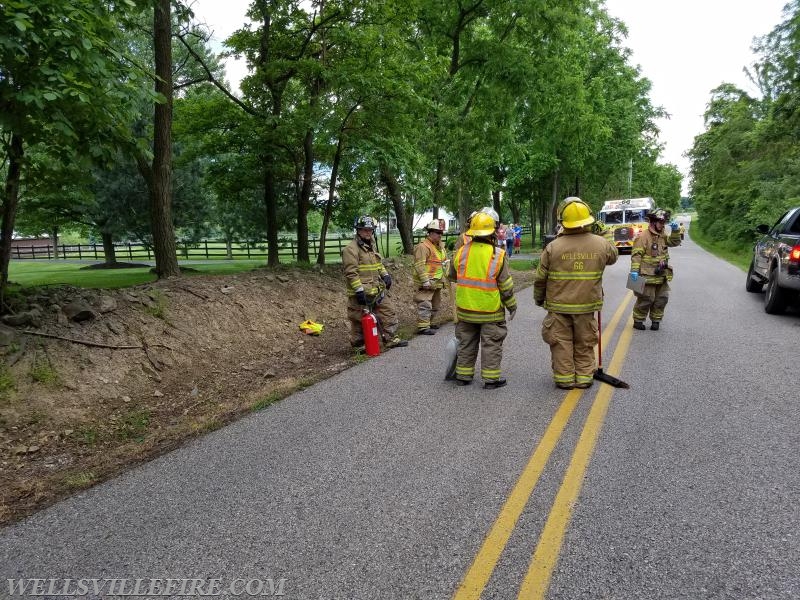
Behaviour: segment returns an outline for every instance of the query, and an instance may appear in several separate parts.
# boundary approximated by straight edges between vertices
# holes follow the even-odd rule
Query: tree
[[[2,227],[0,233],[0,303],[7,285],[11,242],[19,200],[20,185],[24,181],[26,168],[25,149],[41,141],[47,141],[48,152],[54,156],[77,157],[87,165],[106,156],[112,148],[130,143],[131,135],[124,124],[131,122],[131,106],[140,95],[136,73],[131,73],[118,50],[119,28],[114,12],[122,9],[100,0],[18,0],[13,3],[0,3],[0,136],[3,146],[4,181],[2,201]]]
[[[155,60],[155,91],[161,101],[154,103],[153,138],[153,159],[149,168],[143,160],[139,160],[139,167],[149,187],[151,229],[153,240],[153,250],[156,263],[155,270],[159,278],[175,277],[181,275],[177,259],[175,234],[172,219],[172,199],[171,195],[172,173],[172,121],[173,99],[172,60],[172,23],[171,0],[155,0],[153,27],[154,56]]]

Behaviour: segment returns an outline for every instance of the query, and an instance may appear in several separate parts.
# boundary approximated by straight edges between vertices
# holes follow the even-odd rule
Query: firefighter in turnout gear
[[[496,211],[492,208],[488,206],[484,206],[480,210],[472,212],[466,222],[467,231],[459,235],[453,248],[454,252],[458,251],[469,239],[469,230],[471,227],[472,219],[479,214],[489,215],[496,223],[499,222],[499,217]]]
[[[646,280],[643,294],[636,294],[636,302],[633,309],[633,327],[638,330],[645,330],[644,322],[649,315],[651,323],[651,330],[658,330],[669,298],[669,283],[673,277],[673,269],[669,262],[668,248],[679,246],[681,242],[681,234],[678,226],[673,223],[668,236],[665,230],[666,222],[669,218],[669,212],[656,208],[647,215],[649,223],[648,229],[641,234],[634,242],[631,255],[631,277],[637,279],[642,277]]]
[[[617,261],[618,255],[615,246],[605,238],[592,232],[595,220],[588,205],[578,197],[569,197],[559,205],[558,219],[563,231],[543,249],[534,282],[534,301],[549,311],[542,324],[542,338],[550,347],[554,383],[560,389],[587,388],[591,386],[596,368],[594,348],[598,341],[598,324],[595,313],[601,310],[603,303],[602,277],[605,268]]]
[[[417,330],[418,334],[427,335],[434,335],[439,326],[431,322],[440,309],[442,290],[444,286],[444,264],[446,260],[446,252],[441,241],[445,225],[443,219],[435,219],[428,224],[426,228],[428,233],[425,239],[415,246],[414,253],[413,278],[417,289],[414,298],[418,313]]]
[[[382,262],[382,259],[374,247],[374,233],[377,223],[371,216],[365,215],[358,218],[355,224],[356,234],[354,238],[344,249],[342,253],[343,268],[347,284],[348,304],[348,319],[351,325],[350,342],[353,347],[361,347],[364,343],[361,320],[364,309],[371,308],[379,320],[381,335],[387,348],[408,346],[408,342],[397,337],[398,318],[390,300],[385,293],[392,286],[392,279]]]
[[[457,252],[450,266],[449,279],[456,282],[456,301],[458,352],[455,374],[457,385],[469,385],[473,380],[479,348],[481,352],[481,375],[485,388],[492,389],[505,386],[507,382],[501,375],[502,346],[507,333],[506,315],[504,311],[509,310],[508,322],[512,320],[517,306],[505,251],[496,246],[495,227],[496,222],[489,214],[479,213],[472,218],[466,242]]]

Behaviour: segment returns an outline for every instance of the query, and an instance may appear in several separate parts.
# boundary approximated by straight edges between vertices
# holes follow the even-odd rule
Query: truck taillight
[[[796,244],[791,250],[789,254],[789,262],[794,263],[800,263],[800,244]]]

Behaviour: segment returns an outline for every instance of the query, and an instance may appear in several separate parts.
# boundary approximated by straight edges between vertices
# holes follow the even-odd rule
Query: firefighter
[[[603,303],[602,277],[605,268],[618,260],[617,248],[605,238],[592,232],[595,219],[588,205],[578,197],[569,197],[559,205],[558,218],[562,232],[543,249],[534,282],[534,301],[549,312],[542,322],[542,338],[550,347],[554,385],[561,389],[586,388],[591,387],[596,368],[594,348],[598,341],[598,325],[595,313],[601,310]]]
[[[469,238],[468,230],[470,229],[472,220],[476,215],[482,213],[490,216],[496,223],[499,221],[499,217],[497,213],[493,208],[486,206],[477,211],[472,212],[466,222],[467,231],[459,235],[453,248],[454,252],[461,248]]]
[[[417,333],[424,335],[434,335],[440,326],[431,322],[440,309],[442,290],[444,286],[444,275],[443,264],[446,260],[446,253],[442,240],[445,225],[443,219],[435,219],[426,226],[427,237],[414,247],[414,261],[413,278],[417,289],[414,298],[418,313],[417,328]]]
[[[481,376],[486,390],[505,386],[507,382],[501,375],[502,345],[507,334],[506,309],[509,313],[508,322],[513,319],[517,305],[505,250],[496,246],[495,226],[497,221],[485,213],[478,213],[472,219],[466,242],[457,252],[449,268],[449,279],[456,282],[456,300],[458,352],[455,374],[457,385],[465,386],[472,383],[479,346],[481,353]]]
[[[647,214],[649,226],[634,242],[631,255],[631,276],[634,280],[644,276],[646,285],[642,294],[636,294],[636,302],[633,309],[633,327],[638,330],[645,330],[644,320],[649,316],[651,323],[650,330],[659,330],[669,296],[669,282],[673,277],[673,270],[669,263],[669,255],[668,248],[679,246],[681,242],[680,230],[676,223],[671,223],[669,235],[664,230],[670,213],[662,209],[656,208]]]
[[[387,348],[408,346],[408,342],[397,336],[398,318],[390,300],[385,292],[392,287],[392,279],[374,246],[374,234],[377,224],[376,220],[368,215],[359,216],[355,223],[356,236],[344,249],[342,253],[343,268],[347,284],[348,303],[347,314],[351,325],[350,340],[351,345],[356,348],[363,346],[364,342],[361,320],[364,309],[372,309],[379,321],[382,338]]]

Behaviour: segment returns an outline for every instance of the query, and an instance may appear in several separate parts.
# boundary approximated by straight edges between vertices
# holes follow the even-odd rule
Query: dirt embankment
[[[92,485],[253,410],[257,410],[293,392],[365,359],[349,348],[343,275],[339,265],[328,267],[262,269],[239,275],[186,277],[122,290],[83,290],[66,287],[37,289],[19,300],[17,315],[27,314],[23,324],[0,329],[0,347],[6,355],[0,375],[0,524],[10,523],[69,494]],[[390,294],[399,312],[402,337],[412,337],[415,327],[414,290],[407,261],[397,260],[387,265],[395,280]],[[297,326],[306,319],[325,324],[321,336],[304,335]],[[513,271],[517,289],[531,283],[532,271]],[[451,320],[450,301],[446,296],[441,321]]]

